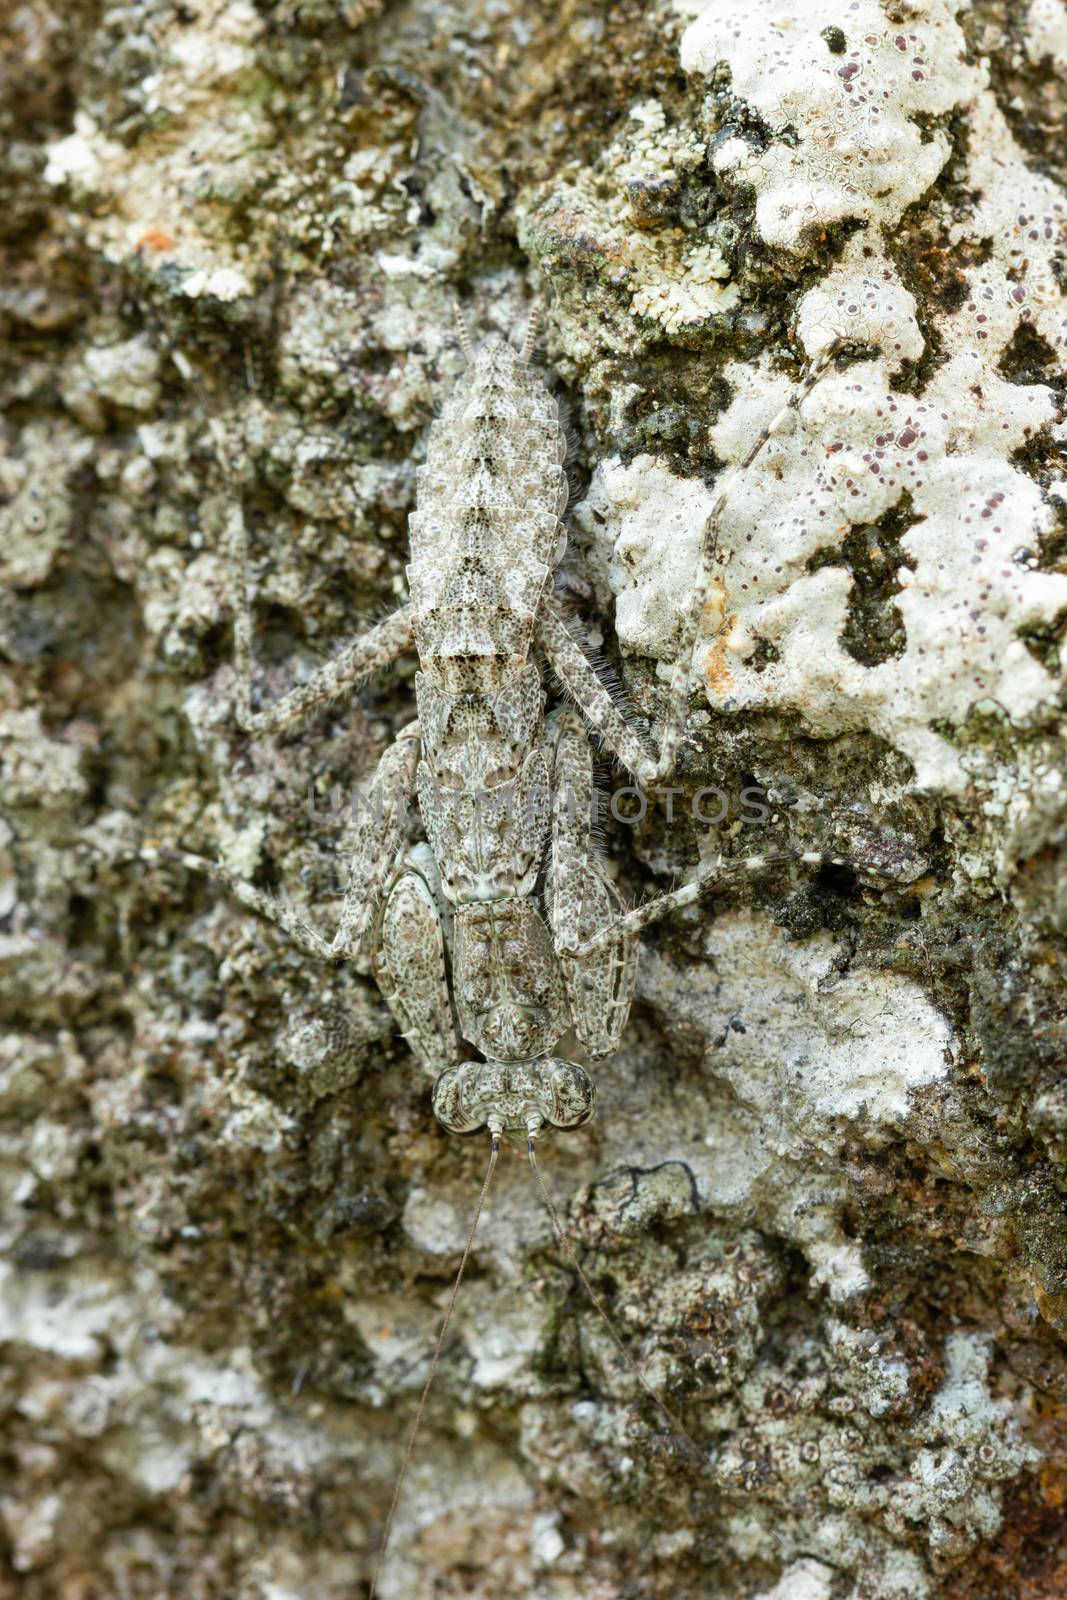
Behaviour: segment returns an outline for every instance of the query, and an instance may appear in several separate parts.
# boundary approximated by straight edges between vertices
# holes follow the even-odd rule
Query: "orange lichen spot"
[[[160,253],[172,251],[176,246],[176,241],[167,231],[161,228],[151,228],[142,234],[137,241],[135,249],[139,251],[144,250]]]
[[[702,606],[702,626],[705,633],[718,633],[724,630],[726,598],[724,585],[720,579],[712,578],[709,583]]]
[[[726,696],[732,687],[732,675],[726,661],[727,640],[723,634],[712,643],[707,652],[704,661],[704,671],[709,687],[717,697]]]
[[[609,233],[605,235],[579,206],[562,207],[552,215],[549,226],[552,234],[587,255],[600,255],[605,262],[623,266],[632,264],[632,249],[628,240],[621,236]]]
[[[1043,1499],[1048,1506],[1058,1508],[1067,1504],[1067,1468],[1053,1461],[1042,1468],[1038,1478]]]
[[[1067,1293],[1050,1292],[1041,1282],[1032,1280],[1034,1299],[1043,1318],[1058,1331],[1067,1333]]]

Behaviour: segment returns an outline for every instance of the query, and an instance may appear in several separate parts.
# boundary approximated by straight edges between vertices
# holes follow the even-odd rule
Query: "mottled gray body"
[[[486,340],[440,413],[418,478],[418,508],[410,520],[411,563],[407,568],[420,670],[416,679],[421,751],[415,783],[430,850],[406,852],[387,891],[377,942],[378,978],[417,1056],[439,1074],[434,1106],[448,1126],[539,1126],[542,1120],[573,1125],[592,1109],[592,1088],[581,1069],[551,1056],[569,1028],[593,1058],[614,1051],[628,1012],[635,976],[633,937],[622,932],[590,957],[567,959],[559,936],[568,895],[574,898],[581,936],[609,927],[622,908],[588,841],[591,765],[581,720],[558,712],[546,729],[542,672],[531,657],[541,608],[564,544],[561,518],[566,505],[565,443],[554,398],[508,343]],[[559,873],[558,856],[566,850],[567,809],[583,832],[581,879]],[[490,1065],[460,1064],[463,1039],[480,1051]],[[582,819],[574,779],[584,782]]]

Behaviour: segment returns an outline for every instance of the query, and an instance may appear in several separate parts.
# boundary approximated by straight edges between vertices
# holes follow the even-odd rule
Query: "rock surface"
[[[708,1600],[1049,1600],[1067,1590],[1066,782],[1062,640],[1067,603],[1067,160],[1067,12],[1060,0],[850,0],[824,12],[802,0],[564,0],[409,0],[148,0],[112,6],[21,0],[4,37],[0,675],[0,1600],[350,1600],[366,1592],[384,1514],[487,1153],[443,1134],[364,961],[324,971],[192,875],[135,861],[144,839],[200,850],[327,916],[341,877],[347,800],[412,710],[413,660],[278,741],[252,742],[235,728],[224,524],[238,494],[252,527],[260,694],[275,695],[405,595],[405,524],[435,407],[461,365],[449,307],[458,295],[476,331],[513,331],[544,301],[543,360],[573,424],[574,510],[560,585],[639,718],[660,716],[703,517],[730,480],[684,755],[669,791],[607,807],[605,847],[628,897],[664,888],[708,854],[790,846],[867,858],[890,874],[776,872],[713,896],[648,933],[625,1047],[600,1072],[597,1123],[544,1149],[543,1163],[585,1268],[690,1442],[648,1407],[560,1252],[519,1153],[502,1160],[396,1525],[382,1599]],[[729,476],[814,357],[845,344],[796,419],[736,481]]]

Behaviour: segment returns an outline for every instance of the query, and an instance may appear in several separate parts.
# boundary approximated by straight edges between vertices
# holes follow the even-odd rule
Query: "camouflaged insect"
[[[310,954],[329,960],[351,957],[372,936],[376,978],[420,1064],[435,1076],[433,1107],[443,1125],[456,1132],[520,1130],[532,1141],[543,1127],[576,1128],[592,1114],[596,1091],[585,1067],[553,1054],[569,1032],[592,1061],[616,1050],[632,1002],[640,928],[697,897],[711,880],[788,860],[839,861],[790,851],[705,864],[692,884],[626,912],[593,847],[593,730],[641,784],[655,783],[671,771],[683,733],[692,654],[720,512],[730,484],[719,493],[704,528],[702,561],[685,614],[658,756],[651,754],[606,690],[553,598],[553,572],[565,549],[566,445],[555,399],[529,364],[532,326],[520,354],[498,336],[474,349],[460,327],[468,365],[430,431],[410,525],[409,603],[273,705],[259,712],[252,707],[247,533],[240,506],[231,509],[230,540],[237,581],[235,652],[238,720],[253,735],[278,731],[415,645],[417,717],[383,756],[358,825],[337,930],[328,940],[290,908],[201,856],[178,859],[223,881],[243,904],[278,923]],[[805,395],[834,350],[815,363],[787,406],[753,444],[740,472]],[[547,711],[537,645],[575,705]],[[426,841],[412,842],[407,833],[411,796],[416,794]]]
[[[430,849],[407,852],[386,895],[377,944],[377,969],[383,990],[419,1060],[439,1074],[433,1104],[442,1123],[455,1130],[576,1126],[592,1112],[594,1089],[584,1069],[551,1056],[561,1036],[572,1026],[581,1045],[594,1058],[615,1050],[636,981],[633,939],[622,932],[591,957],[568,957],[564,948],[619,919],[619,900],[585,837],[573,837],[580,813],[575,784],[591,789],[591,758],[583,725],[569,712],[555,712],[546,725],[541,670],[532,657],[542,603],[565,544],[561,518],[567,502],[566,445],[555,400],[522,357],[501,339],[484,342],[430,433],[426,462],[417,475],[418,510],[410,518],[411,564],[407,568],[420,670],[415,681],[422,753],[416,774],[418,799]],[[459,1063],[463,1048],[449,1017],[448,966],[459,1034],[485,1056],[485,1064]],[[581,856],[581,880],[559,869],[577,848]]]

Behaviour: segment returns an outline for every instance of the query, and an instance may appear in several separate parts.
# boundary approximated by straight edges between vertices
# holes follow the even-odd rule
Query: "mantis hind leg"
[[[569,1001],[573,1025],[581,1046],[594,1058],[609,1056],[617,1049],[628,1018],[636,981],[638,941],[625,932],[601,944],[591,955],[567,953],[619,922],[624,912],[622,902],[599,857],[596,839],[596,812],[592,749],[581,717],[564,710],[549,718],[549,731],[554,737],[552,841],[545,890],[546,910]]]

